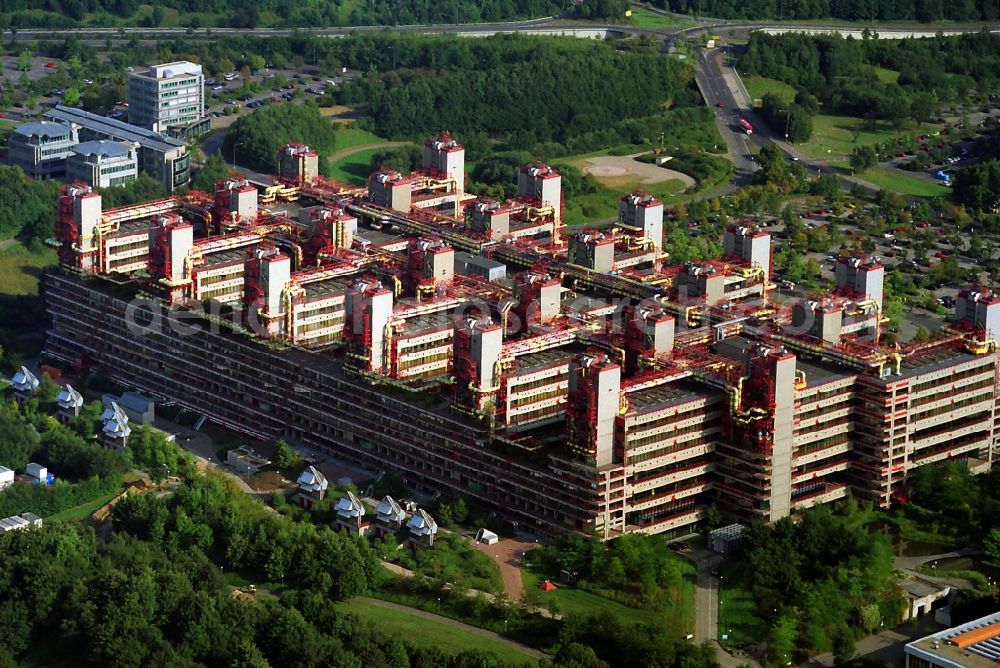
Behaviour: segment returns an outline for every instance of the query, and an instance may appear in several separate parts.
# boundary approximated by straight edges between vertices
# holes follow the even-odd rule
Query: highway
[[[952,25],[937,31],[932,24],[904,26],[898,23],[865,25],[857,24],[832,25],[762,21],[732,21],[708,19],[693,27],[683,28],[643,28],[625,24],[605,23],[564,19],[558,15],[530,20],[491,23],[378,26],[341,26],[306,28],[258,28],[254,29],[224,28],[199,29],[150,27],[41,29],[6,30],[0,33],[6,41],[28,41],[72,36],[84,40],[140,37],[145,41],[163,38],[183,38],[196,41],[217,39],[221,36],[280,37],[307,34],[324,37],[344,37],[352,34],[375,33],[386,31],[431,34],[456,34],[482,36],[503,33],[519,33],[550,35],[564,34],[592,37],[599,32],[612,37],[645,35],[665,40],[705,31],[712,32],[761,30],[774,33],[782,32],[839,33],[859,36],[865,28],[878,33],[881,39],[893,39],[911,36],[933,36],[938,33],[948,35],[982,31],[1000,32],[1000,24],[984,24]],[[676,18],[691,19],[687,16],[655,11],[660,14]]]

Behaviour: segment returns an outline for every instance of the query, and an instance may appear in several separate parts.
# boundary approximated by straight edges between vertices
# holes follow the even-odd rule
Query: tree
[[[199,190],[213,193],[216,181],[227,177],[230,171],[230,169],[221,154],[217,153],[208,158],[204,164],[194,172],[189,186],[194,190]]]
[[[31,67],[32,59],[32,54],[26,50],[21,52],[18,56],[17,65],[18,70],[23,72],[27,72]]]
[[[996,562],[1000,562],[1000,529],[992,529],[983,540],[983,554],[991,561]]]
[[[837,628],[833,636],[833,651],[835,663],[838,665],[846,663],[852,659],[856,651],[854,635],[849,627],[845,624],[841,624]]]
[[[468,507],[463,497],[459,496],[454,502],[451,507],[452,516],[455,523],[461,525],[468,519],[469,512]]]
[[[300,460],[300,456],[296,452],[292,450],[288,443],[283,439],[279,439],[276,443],[276,447],[274,457],[274,462],[280,469],[290,469],[296,467]]]
[[[63,96],[63,101],[67,106],[74,107],[78,106],[80,103],[81,95],[79,91],[76,87],[71,86],[66,89]]]
[[[859,173],[864,171],[877,165],[878,161],[878,156],[874,147],[870,145],[863,145],[855,148],[852,153],[850,158],[850,162],[852,170]]]

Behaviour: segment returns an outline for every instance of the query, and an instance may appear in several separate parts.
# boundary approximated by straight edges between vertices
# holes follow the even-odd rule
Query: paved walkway
[[[538,650],[522,644],[490,631],[463,623],[454,619],[414,608],[376,599],[365,597],[358,597],[352,600],[362,602],[379,607],[399,611],[446,625],[498,642],[525,653],[537,659],[541,659],[547,657],[544,653]]]
[[[899,570],[918,571],[920,565],[929,562],[951,558],[971,556],[979,554],[979,550],[975,548],[962,548],[957,550],[934,555],[907,557],[895,557],[894,562],[895,568]]]

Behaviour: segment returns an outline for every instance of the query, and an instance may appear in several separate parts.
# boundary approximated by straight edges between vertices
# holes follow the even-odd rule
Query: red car
[[[720,108],[724,108],[724,104],[721,100],[716,103],[716,107]]]
[[[57,65],[53,62],[45,63],[45,67],[51,69],[56,69]]]

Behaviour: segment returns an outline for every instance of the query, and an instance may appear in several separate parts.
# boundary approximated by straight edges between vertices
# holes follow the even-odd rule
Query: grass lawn
[[[372,171],[371,162],[373,155],[382,149],[374,148],[353,154],[331,164],[329,170],[329,177],[335,180],[358,185],[364,184]]]
[[[557,604],[559,612],[564,615],[570,613],[591,615],[607,612],[624,623],[635,624],[652,622],[665,615],[657,612],[632,608],[590,592],[565,585],[558,585],[559,589],[549,592],[543,592],[541,598],[542,602],[552,601]],[[525,589],[536,588],[541,580],[540,576],[526,569],[521,569],[522,578]]]
[[[752,76],[743,76],[742,80],[750,96],[754,101],[763,98],[765,94],[772,93],[776,94],[787,100],[793,100],[796,93],[795,89],[791,86],[781,81],[764,77]]]
[[[608,184],[596,192],[584,195],[578,195],[565,202],[563,213],[564,222],[570,226],[579,225],[617,217],[619,199],[623,194],[636,190],[641,190],[668,202],[685,190],[685,184],[676,178],[653,184],[641,184],[638,176],[625,176],[611,178],[615,180],[610,183],[608,177],[600,180]]]
[[[70,508],[45,518],[46,521],[65,521],[67,522],[80,521],[87,519],[90,515],[103,506],[120,493],[121,489],[115,491],[97,498],[91,501],[72,508]]]
[[[440,578],[450,582],[462,580],[465,586],[482,591],[497,593],[503,591],[503,584],[498,566],[489,556],[475,548],[470,542],[453,532],[441,532],[437,537],[432,548],[414,553],[405,550],[394,553],[390,560],[404,567],[426,576]]]
[[[923,180],[914,176],[904,175],[877,168],[864,172],[860,177],[884,188],[906,195],[929,197],[947,196],[951,190],[943,185]]]
[[[880,82],[885,83],[896,83],[899,77],[899,71],[888,69],[876,66],[874,66],[873,69]]]
[[[13,129],[17,127],[18,123],[12,120],[8,119],[0,119],[0,137],[5,136],[10,133]]]
[[[345,125],[337,130],[335,144],[338,151],[351,147],[386,142],[387,140],[365,130],[349,125]]]
[[[685,28],[692,27],[697,24],[693,21],[670,16],[665,16],[637,7],[633,6],[631,17],[627,19],[630,24],[636,27],[653,29],[662,28]]]
[[[819,114],[813,118],[813,137],[807,142],[796,147],[808,155],[821,158],[828,156],[840,157],[847,156],[858,146],[885,142],[894,139],[899,133],[895,127],[886,122],[878,122],[872,130],[865,120],[853,117]]]
[[[55,251],[46,247],[38,252],[33,252],[17,241],[0,242],[0,276],[0,294],[13,295],[32,295],[38,293],[38,277],[43,269],[55,264],[57,259]]]
[[[345,612],[357,615],[388,633],[392,634],[417,647],[429,648],[434,647],[448,653],[456,654],[467,650],[480,649],[494,653],[507,664],[519,664],[532,661],[532,657],[510,646],[451,625],[402,611],[383,607],[364,601],[349,601],[335,604],[337,608]]]
[[[756,644],[767,636],[769,629],[768,622],[760,617],[750,587],[750,575],[747,564],[743,562],[723,561],[720,571],[721,575],[719,595],[718,625],[720,641],[728,645]],[[727,641],[721,641],[723,633],[729,636]]]

